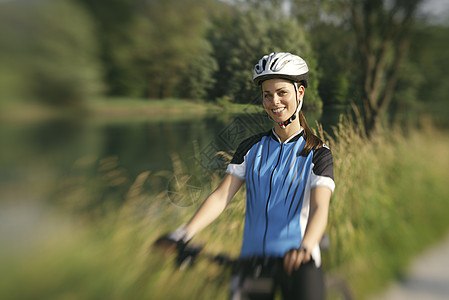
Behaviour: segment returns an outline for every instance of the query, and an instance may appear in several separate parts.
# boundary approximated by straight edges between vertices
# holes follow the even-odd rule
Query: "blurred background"
[[[163,260],[149,247],[157,236],[186,222],[207,194],[216,186],[233,151],[243,138],[273,127],[261,109],[259,92],[252,82],[252,68],[265,53],[285,51],[295,53],[307,61],[310,71],[310,86],[306,92],[304,109],[308,122],[332,148],[335,158],[337,189],[333,197],[329,226],[332,248],[325,258],[329,270],[345,277],[360,300],[379,290],[403,272],[412,257],[428,244],[438,242],[449,230],[449,222],[444,214],[449,207],[447,180],[449,165],[448,113],[449,109],[449,0],[380,1],[332,0],[307,1],[297,0],[0,0],[0,200],[0,299],[128,298],[171,299],[226,298],[227,276],[205,263],[195,270],[181,274],[174,269],[170,259]],[[244,195],[241,191],[226,215],[199,237],[214,250],[238,254],[243,223]],[[192,281],[192,273],[205,279]]]

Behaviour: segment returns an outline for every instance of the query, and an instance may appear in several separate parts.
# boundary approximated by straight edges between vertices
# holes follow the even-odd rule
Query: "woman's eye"
[[[279,96],[284,96],[288,93],[285,91],[280,91],[279,94]]]

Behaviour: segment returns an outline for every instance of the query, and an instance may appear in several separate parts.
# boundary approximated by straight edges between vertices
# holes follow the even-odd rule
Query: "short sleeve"
[[[246,155],[252,147],[256,144],[261,140],[263,136],[265,136],[270,133],[262,133],[257,135],[256,135],[246,139],[240,143],[231,161],[227,167],[226,172],[227,173],[237,177],[240,179],[245,180],[246,172]]]
[[[313,162],[311,181],[311,187],[324,186],[329,188],[333,192],[335,188],[334,176],[333,171],[333,158],[331,150],[325,145],[317,150],[314,150],[312,164]]]
[[[246,164],[244,160],[243,163],[239,164],[234,164],[230,163],[227,167],[226,172],[227,173],[236,177],[240,179],[245,180],[246,172]]]

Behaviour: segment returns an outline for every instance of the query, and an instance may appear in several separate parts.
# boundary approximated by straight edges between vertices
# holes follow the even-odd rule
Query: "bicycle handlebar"
[[[279,268],[283,268],[283,258],[268,256],[264,257],[232,258],[225,254],[218,254],[202,253],[203,247],[202,245],[191,246],[189,246],[178,248],[178,255],[176,261],[176,263],[180,270],[184,270],[194,265],[198,256],[201,253],[201,257],[206,259],[221,266],[224,266],[232,268],[233,272],[243,272],[246,274],[251,274],[252,278],[257,278],[262,274],[270,276],[274,274]]]
[[[225,254],[221,254],[202,253],[201,256],[207,259],[212,262],[216,263],[220,265],[235,266],[239,263],[243,262],[247,263],[250,262],[254,262],[254,264],[266,264],[276,262],[280,259],[276,257],[266,257],[262,258],[258,257],[250,258],[232,258]],[[204,247],[203,245],[197,245],[191,245],[190,246],[184,245],[182,247],[178,247],[178,253],[176,261],[177,265],[182,269],[184,269],[194,264],[197,257],[202,251]],[[320,242],[320,248],[325,251],[328,251],[330,247],[330,242],[329,238],[327,234],[324,234]]]
[[[202,251],[204,247],[203,245],[192,245],[178,248],[178,253],[176,261],[177,265],[182,269],[184,269],[194,264],[198,256]],[[201,256],[212,262],[222,265],[232,266],[236,265],[239,259],[234,259],[225,254],[216,254],[206,253],[202,252]]]
[[[268,257],[256,258],[232,258],[225,254],[213,254],[203,251],[204,245],[182,245],[178,244],[177,247],[178,254],[176,259],[176,263],[180,270],[184,270],[194,265],[197,258],[201,252],[201,257],[219,265],[235,268],[233,271],[241,272],[255,281],[253,281],[253,287],[257,286],[259,292],[261,287],[266,288],[267,283],[270,283],[269,279],[273,280],[273,276],[279,268],[283,268],[282,258]],[[325,279],[326,285],[326,289],[330,295],[338,296],[338,299],[345,299],[349,300],[353,299],[352,293],[346,282],[336,277],[327,275]],[[328,236],[325,235],[319,245],[323,250],[328,251],[330,244]]]

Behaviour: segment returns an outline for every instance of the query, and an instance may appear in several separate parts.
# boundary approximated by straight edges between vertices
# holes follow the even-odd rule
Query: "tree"
[[[449,25],[423,25],[421,24],[414,29],[411,44],[410,54],[410,59],[416,66],[419,73],[423,78],[422,87],[419,91],[418,98],[425,103],[434,102],[448,103],[449,87],[449,75],[447,71],[449,68],[449,51],[446,50],[449,48]]]
[[[156,0],[143,3],[140,12],[140,27],[136,29],[136,35],[142,42],[142,47],[138,48],[137,58],[144,67],[148,88],[148,96],[154,98],[166,98],[175,95],[178,85],[183,84],[184,76],[193,62],[197,62],[199,57],[209,55],[210,48],[205,38],[205,33],[207,26],[205,9],[202,5],[202,1],[190,0],[183,1],[169,0]]]
[[[216,81],[213,74],[218,70],[218,65],[213,56],[212,47],[207,41],[204,41],[203,48],[200,54],[196,55],[190,62],[186,70],[181,75],[181,83],[175,94],[177,97],[191,99],[195,100],[199,99],[206,100],[210,100],[208,91],[213,87]]]
[[[278,1],[265,1],[261,3],[248,0],[244,6],[236,7],[228,13],[214,19],[214,26],[209,38],[214,48],[214,53],[219,66],[216,76],[216,83],[214,88],[211,92],[211,97],[216,98],[224,96],[236,102],[245,103],[252,101],[259,91],[252,82],[253,69],[258,60],[265,54],[284,51],[294,53],[303,57],[308,63],[311,75],[310,86],[307,92],[306,105],[320,107],[321,101],[317,92],[317,87],[319,79],[316,67],[316,59],[306,34],[296,21],[286,16],[279,7],[273,7],[273,5],[279,5]]]
[[[363,104],[366,132],[370,133],[378,127],[385,112],[393,98],[403,61],[406,57],[410,39],[410,31],[420,0],[398,0],[390,1],[350,0],[351,12],[351,22],[355,32],[362,71],[363,97]]]
[[[410,44],[409,57],[410,66],[406,69],[407,77],[400,81],[398,84],[409,87],[416,86],[416,91],[407,95],[406,100],[415,98],[417,102],[412,105],[418,108],[418,113],[426,112],[431,114],[434,121],[443,124],[447,127],[448,123],[449,102],[447,100],[449,96],[449,75],[447,71],[449,68],[449,53],[447,50],[449,46],[449,28],[448,24],[429,24],[429,22],[422,21],[415,26]],[[409,100],[407,103],[403,103],[401,108],[407,105],[410,106]]]
[[[223,15],[213,20],[213,28],[210,33],[209,38],[214,48],[214,54],[218,64],[218,71],[215,73],[216,83],[214,87],[211,91],[211,98],[226,97],[233,101],[243,103],[249,103],[256,93],[251,81],[252,73],[252,69],[258,56],[263,54],[262,41],[265,37],[264,32],[265,23],[258,23],[254,20],[255,16],[253,12],[249,12],[245,14],[235,9],[232,13]]]
[[[59,106],[81,106],[83,101],[99,94],[102,90],[102,83],[100,75],[100,66],[97,60],[98,50],[96,42],[92,33],[93,24],[87,13],[78,4],[68,0],[55,1],[47,0],[39,1],[14,1],[1,4],[0,13],[0,56],[4,67],[0,72],[8,74],[10,87],[5,85],[4,89],[16,89],[12,93],[21,93],[19,97],[37,100],[43,103]]]
[[[360,77],[358,64],[354,61],[355,47],[355,38],[350,26],[348,10],[348,6],[344,5],[344,1],[336,0],[318,0],[314,1],[300,0],[291,0],[291,6],[290,13],[297,21],[300,26],[306,30],[314,53],[317,59],[317,65],[320,75],[318,90],[324,106],[338,104],[347,104],[358,95],[358,82]]]
[[[102,51],[101,56],[105,71],[104,76],[109,88],[108,95],[159,98],[175,97],[188,98],[205,97],[207,88],[214,82],[211,74],[216,70],[216,64],[212,57],[210,45],[205,37],[207,27],[208,13],[213,7],[211,0],[188,0],[184,1],[168,0],[99,0],[95,1],[83,0],[77,0],[84,4],[97,22],[97,37],[100,42]]]
[[[111,96],[123,96],[142,97],[147,91],[147,84],[141,63],[136,58],[136,53],[144,41],[137,39],[141,36],[137,30],[139,22],[138,13],[144,0],[75,0],[83,5],[90,14],[95,23],[95,37],[99,44],[100,49],[99,58],[103,67],[103,78],[107,86],[106,93]]]
[[[320,96],[323,100],[323,105],[346,104],[350,102],[357,89],[357,84],[359,76],[359,72],[356,64],[353,59],[355,50],[354,38],[350,31],[344,28],[344,25],[340,25],[321,23],[315,25],[309,29],[309,34],[313,48],[318,60],[318,68],[320,72],[320,79],[318,89]]]

